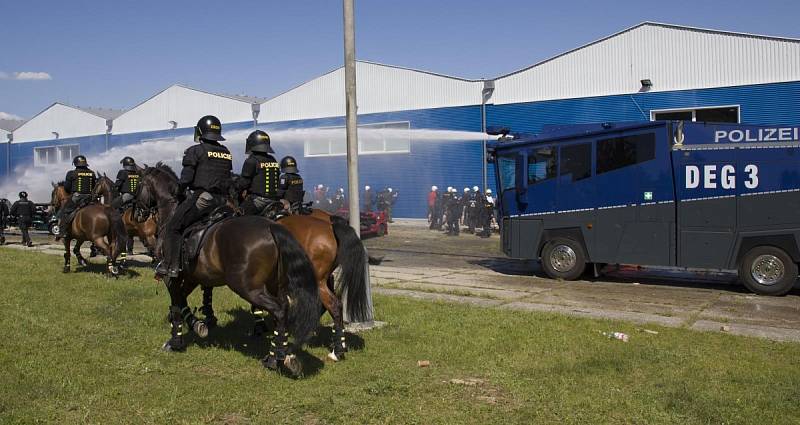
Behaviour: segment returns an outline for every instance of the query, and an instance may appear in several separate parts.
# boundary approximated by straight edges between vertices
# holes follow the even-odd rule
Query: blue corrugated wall
[[[537,132],[545,125],[619,121],[649,120],[651,110],[726,105],[740,105],[742,122],[756,124],[800,124],[800,82],[770,84],[571,99],[503,105],[487,105],[487,125],[509,125],[514,131]],[[448,184],[461,189],[480,184],[482,179],[481,146],[480,141],[456,141],[414,140],[413,135],[410,154],[361,155],[359,162],[361,188],[367,183],[377,190],[389,185],[400,192],[395,217],[425,217],[426,195],[432,184],[444,189]],[[444,108],[359,115],[359,124],[402,121],[409,121],[412,129],[434,129],[478,132],[481,128],[480,105],[464,107]],[[304,158],[302,142],[283,142],[273,139],[277,157],[292,155],[297,158],[309,192],[318,182],[332,188],[347,187],[345,156]],[[105,151],[105,135],[76,138],[11,144],[12,173],[17,166],[30,166],[33,162],[33,149],[37,147],[79,143],[83,154],[91,155]],[[109,136],[109,148],[129,145],[147,139],[192,135],[191,128]],[[328,118],[271,123],[258,126],[268,131],[322,127],[344,126],[344,117]],[[252,122],[225,124],[225,131],[250,129]],[[6,152],[4,148],[0,152],[0,171],[6,172]],[[493,168],[490,164],[489,177],[490,187],[495,188]],[[233,149],[240,165],[243,153]]]

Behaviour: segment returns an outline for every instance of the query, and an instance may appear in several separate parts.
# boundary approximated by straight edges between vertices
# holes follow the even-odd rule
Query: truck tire
[[[51,223],[48,227],[48,231],[51,235],[55,235],[59,233],[60,228],[58,223]]]
[[[542,251],[541,260],[543,269],[548,276],[555,279],[574,280],[581,276],[584,272],[586,268],[586,256],[581,244],[573,239],[559,237],[551,240],[545,245]]]
[[[739,278],[746,287],[753,292],[760,295],[779,296],[785,295],[793,288],[798,276],[798,266],[784,250],[773,246],[757,246],[748,251],[741,261],[738,272]]]

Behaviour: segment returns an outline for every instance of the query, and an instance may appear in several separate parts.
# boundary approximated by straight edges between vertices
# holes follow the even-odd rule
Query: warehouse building
[[[404,217],[423,217],[426,211],[425,196],[431,185],[465,187],[484,184],[483,128],[492,125],[510,126],[514,131],[535,132],[550,124],[676,119],[764,124],[800,123],[800,44],[798,40],[652,23],[643,23],[513,73],[488,80],[473,80],[364,61],[357,62],[359,124],[362,128],[359,165],[361,183],[377,189],[390,186],[401,193],[394,215]],[[62,161],[73,152],[72,145],[87,156],[152,140],[166,140],[191,135],[193,123],[203,114],[216,114],[224,121],[226,131],[243,130],[238,139],[255,125],[272,133],[277,155],[295,155],[308,185],[322,184],[335,188],[346,187],[344,127],[344,70],[339,68],[270,99],[214,94],[179,85],[172,86],[125,112],[72,107],[56,103],[14,131],[0,170],[11,178],[19,167],[41,166],[42,161],[50,161],[50,148],[56,148],[55,161]],[[488,170],[488,185],[493,188],[492,169]],[[238,143],[233,150],[235,156],[243,156]]]

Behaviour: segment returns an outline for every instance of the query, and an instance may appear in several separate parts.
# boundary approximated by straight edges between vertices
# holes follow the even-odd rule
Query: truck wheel
[[[550,277],[555,279],[574,280],[581,276],[586,268],[586,256],[580,243],[571,239],[565,238],[555,238],[546,244],[542,251],[541,260],[544,271]]]
[[[789,255],[781,249],[773,246],[758,246],[747,252],[740,263],[738,274],[741,281],[748,289],[757,294],[775,296],[782,296],[789,292],[793,287],[798,276],[798,268]]]
[[[49,233],[52,235],[57,235],[59,232],[59,224],[57,223],[51,223],[48,228]]]

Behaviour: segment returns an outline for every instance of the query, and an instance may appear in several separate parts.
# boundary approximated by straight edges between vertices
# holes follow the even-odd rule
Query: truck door
[[[556,209],[559,213],[546,223],[549,229],[560,228],[580,229],[586,248],[589,261],[593,261],[593,235],[590,230],[594,222],[594,211],[596,188],[592,175],[592,141],[583,141],[582,142],[561,146],[559,156],[559,172],[557,182]]]
[[[737,205],[735,193],[736,170],[732,150],[715,150],[693,149],[689,146],[672,152],[677,195],[678,233],[678,265],[685,267],[712,268],[725,268],[733,245],[737,218]]]

